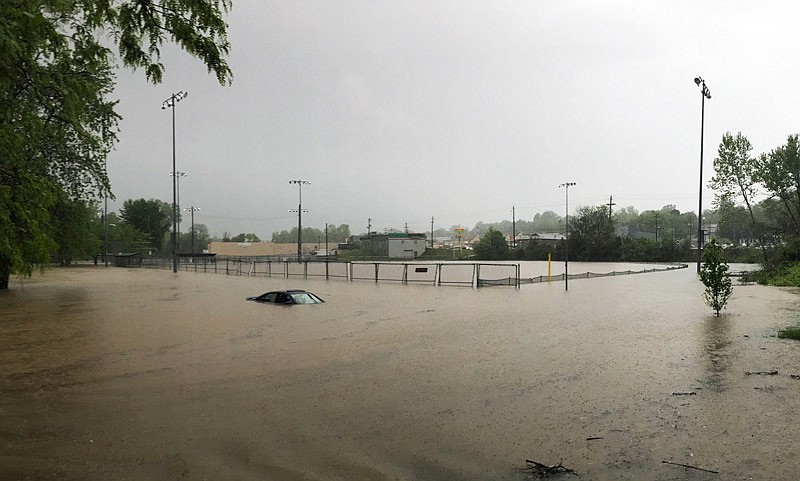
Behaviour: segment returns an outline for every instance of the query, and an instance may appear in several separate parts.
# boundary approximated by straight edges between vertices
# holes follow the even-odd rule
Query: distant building
[[[564,235],[557,233],[535,233],[531,234],[517,234],[516,241],[517,246],[521,246],[531,242],[539,242],[546,245],[555,245],[564,239]]]
[[[261,242],[252,243],[246,242],[210,242],[208,249],[209,253],[220,256],[241,257],[273,257],[277,256],[290,257],[297,257],[297,243],[283,243]],[[330,252],[336,249],[336,243],[330,243],[326,249],[325,244],[311,243],[302,243],[302,253],[304,257],[312,254],[320,250]]]
[[[392,232],[384,234],[373,233],[362,236],[352,238],[355,248],[369,250],[376,256],[380,256],[392,258],[415,258],[423,254],[426,250],[428,242],[425,233]]]

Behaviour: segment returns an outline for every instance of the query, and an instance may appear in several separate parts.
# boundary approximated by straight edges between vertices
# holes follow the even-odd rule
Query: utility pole
[[[432,215],[431,220],[431,249],[434,249],[434,218]]]
[[[299,193],[299,199],[298,208],[296,211],[298,214],[298,222],[297,245],[297,261],[301,263],[302,257],[302,212],[308,212],[308,210],[302,208],[302,185],[310,185],[310,181],[299,179],[297,180],[290,180],[289,183],[298,185]],[[293,212],[296,210],[293,209],[288,212]]]
[[[655,236],[656,234],[655,240],[656,244],[658,243],[660,226],[659,225],[659,217],[657,214],[655,217],[656,226],[655,229]]]
[[[609,208],[609,221],[611,220],[612,216],[612,206],[616,205],[616,203],[613,203],[613,194],[609,199],[609,203],[607,204]]]
[[[512,206],[512,247],[516,249],[516,239],[515,220],[515,206]]]
[[[325,237],[326,243],[325,254],[325,261],[326,279],[328,279],[329,273],[329,266],[330,252],[329,247],[328,228],[328,224],[326,221],[325,228]]]

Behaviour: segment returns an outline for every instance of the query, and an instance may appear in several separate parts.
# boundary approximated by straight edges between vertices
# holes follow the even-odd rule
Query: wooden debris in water
[[[527,470],[528,470],[539,476],[546,476],[563,473],[574,474],[575,476],[579,476],[577,472],[573,469],[563,466],[563,459],[556,465],[547,465],[526,458]]]
[[[671,461],[662,460],[662,463],[667,464],[693,469],[709,473],[715,474],[719,474],[719,471],[706,469],[691,465],[680,463],[671,462]]]
[[[745,374],[749,376],[750,375],[777,375],[779,371],[775,370],[771,370],[769,371],[756,371],[750,372],[752,371],[746,371]]]
[[[693,391],[688,391],[690,392],[673,392],[672,395],[675,396],[679,396],[696,395],[697,393]]]

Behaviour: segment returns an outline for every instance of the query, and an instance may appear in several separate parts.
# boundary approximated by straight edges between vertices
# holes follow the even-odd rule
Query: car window
[[[325,302],[323,300],[314,294],[309,292],[293,292],[291,294],[293,299],[296,304],[312,304]]]
[[[276,297],[277,293],[273,292],[269,292],[271,293],[266,293],[258,297],[258,300],[262,302],[268,302],[272,303],[276,302]]]
[[[274,302],[277,303],[286,303],[291,301],[291,299],[287,294],[283,293],[278,293],[276,297]]]

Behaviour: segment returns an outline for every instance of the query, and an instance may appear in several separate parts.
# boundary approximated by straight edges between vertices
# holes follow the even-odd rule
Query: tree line
[[[140,198],[125,200],[118,214],[113,212],[105,214],[98,204],[80,200],[72,200],[59,205],[53,224],[55,236],[58,240],[53,256],[61,265],[70,265],[72,261],[106,253],[139,253],[155,256],[170,256],[172,251],[171,236],[173,210],[171,204],[161,200]],[[177,250],[179,254],[198,254],[207,249],[210,242],[262,242],[256,234],[243,232],[232,236],[226,233],[219,237],[210,235],[207,226],[201,223],[187,225],[179,211],[176,223],[178,227]],[[350,234],[348,224],[337,225],[328,224],[328,240],[333,243],[344,242]],[[303,242],[325,242],[325,231],[311,227],[303,228]],[[291,243],[296,242],[297,228],[290,230],[272,233],[272,242]]]
[[[708,184],[715,191],[714,208],[703,211],[704,243],[716,238],[728,261],[762,262],[767,269],[800,260],[800,140],[796,134],[788,135],[786,143],[764,153],[753,155],[750,141],[741,133],[726,132],[719,145],[714,163],[715,174]],[[632,206],[612,213],[607,205],[579,207],[569,221],[568,248],[570,259],[586,261],[691,261],[695,255],[691,251],[696,244],[697,217],[694,212],[680,212],[672,205],[639,213]],[[503,246],[497,239],[512,234],[512,222],[505,221],[497,224],[476,224],[467,237],[482,235],[480,246],[475,247],[476,256],[487,259],[517,259],[544,260],[548,254],[564,259],[566,240],[550,245],[535,241]],[[515,223],[517,233],[555,232],[564,234],[566,221],[554,213],[549,211],[535,216],[532,224],[521,220]]]

